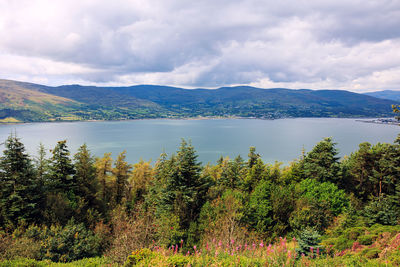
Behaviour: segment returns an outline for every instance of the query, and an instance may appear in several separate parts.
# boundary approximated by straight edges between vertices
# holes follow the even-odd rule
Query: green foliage
[[[383,197],[377,198],[372,199],[368,205],[364,207],[365,216],[367,220],[368,225],[378,224],[389,225],[394,225],[398,224],[400,216],[400,208],[398,205],[398,201],[392,198],[388,197]]]
[[[150,258],[153,257],[154,253],[149,249],[148,248],[144,248],[139,250],[133,251],[131,255],[129,255],[126,261],[123,266],[125,267],[129,267],[137,265],[138,263]]]
[[[248,172],[242,184],[242,186],[243,190],[249,193],[251,193],[255,188],[259,182],[266,178],[267,175],[265,166],[261,158],[257,158],[251,167],[248,167]]]
[[[183,267],[188,265],[189,263],[189,258],[184,256],[180,254],[178,254],[176,255],[170,256],[168,259],[168,266],[175,267]]]
[[[127,189],[128,179],[131,173],[132,166],[125,161],[126,156],[126,152],[125,150],[119,154],[116,161],[115,162],[115,167],[112,172],[115,177],[115,187],[116,185],[115,199],[116,205],[121,204],[123,198],[125,198],[125,202],[126,201],[126,197]]]
[[[261,233],[265,233],[269,231],[271,226],[273,222],[272,211],[272,206],[270,198],[271,196],[271,183],[266,180],[260,182],[251,194],[246,211],[246,222],[253,228],[257,231]]]
[[[74,176],[75,172],[74,166],[70,158],[70,153],[68,149],[66,144],[66,140],[62,140],[64,141],[59,141],[55,147],[52,151],[52,155],[50,163],[50,179],[47,186],[52,190],[56,192],[70,192],[75,190],[76,185],[76,181]]]
[[[330,182],[325,182],[321,183],[313,179],[307,179],[302,181],[299,185],[299,193],[301,196],[301,198],[304,198],[310,201],[324,202],[329,204],[332,215],[336,216],[340,214],[347,208],[349,204],[349,200],[344,191],[345,190],[339,190],[337,186]]]
[[[84,258],[98,256],[101,250],[99,246],[100,240],[89,230],[87,230],[83,224],[76,224],[72,219],[65,227],[53,226],[49,228],[44,228],[42,233],[40,234],[41,246],[41,258],[57,262],[59,261],[64,262],[68,262]]]
[[[107,259],[98,257],[96,258],[88,258],[68,263],[55,263],[48,260],[38,261],[33,259],[21,258],[13,260],[9,260],[0,262],[0,267],[12,267],[16,266],[21,267],[73,267],[88,267],[117,266],[111,263]]]
[[[310,200],[304,199],[297,200],[295,209],[291,215],[289,222],[291,227],[295,232],[300,231],[306,227],[313,227],[322,233],[328,226],[332,224],[334,218],[331,212],[331,208],[329,203],[325,201]]]
[[[319,245],[321,241],[321,235],[315,229],[311,228],[306,228],[299,232],[297,239],[298,241],[298,248],[297,246],[296,251],[300,257],[302,254],[315,256],[317,249],[321,249],[322,247],[323,246]]]
[[[341,179],[340,166],[338,161],[339,157],[337,158],[338,152],[335,146],[337,143],[333,143],[331,138],[326,138],[317,144],[306,156],[303,161],[303,174],[305,178],[315,179],[321,182],[331,182],[340,183]]]
[[[77,153],[74,156],[74,167],[76,171],[74,178],[76,182],[77,186],[74,194],[78,197],[77,218],[80,222],[84,222],[89,225],[93,225],[97,221],[99,220],[99,213],[102,209],[101,203],[97,196],[97,191],[99,186],[98,181],[96,178],[96,169],[94,165],[95,160],[91,155],[85,143],[79,148]]]
[[[216,165],[208,164],[202,168],[192,145],[183,140],[177,154],[168,157],[163,153],[153,168],[149,162],[138,162],[131,171],[131,165],[125,161],[125,151],[120,154],[114,165],[110,153],[95,160],[85,145],[81,146],[72,161],[65,141],[59,141],[48,161],[43,145],[39,149],[39,154],[34,165],[20,140],[11,134],[5,144],[6,148],[0,160],[0,233],[0,258],[17,262],[17,256],[56,261],[68,261],[105,254],[121,265],[132,251],[138,252],[129,260],[143,266],[194,265],[294,265],[294,255],[287,254],[296,242],[286,245],[286,239],[280,238],[281,244],[273,249],[262,242],[274,240],[281,236],[298,236],[298,257],[303,253],[313,258],[301,257],[296,264],[351,264],[361,257],[366,264],[378,264],[385,258],[391,263],[400,263],[396,258],[400,244],[399,212],[400,208],[400,143],[371,145],[365,142],[349,157],[339,163],[334,143],[328,138],[317,144],[313,150],[289,166],[264,164],[255,149],[251,147],[247,164],[239,156],[233,160],[221,158]],[[329,256],[346,255],[347,259],[336,259],[314,254],[322,251],[321,243]],[[142,256],[142,248],[149,248],[152,256]],[[165,249],[177,245],[181,248],[179,252]],[[183,251],[195,251],[195,255],[184,256]],[[28,264],[43,264],[32,260]],[[243,249],[243,254],[234,255]]]
[[[157,180],[165,181],[165,185],[160,193],[158,209],[163,212],[171,212],[179,218],[179,222],[181,229],[185,230],[189,229],[190,223],[197,220],[202,206],[205,202],[205,197],[210,184],[207,178],[200,175],[201,167],[200,163],[197,162],[197,156],[192,145],[184,140],[183,139],[177,155],[172,157],[161,164],[158,165],[157,172],[160,176]]]
[[[376,248],[368,248],[364,250],[363,250],[361,254],[362,255],[368,259],[371,259],[378,258],[379,252],[380,254],[380,249]]]
[[[25,147],[15,135],[11,134],[8,138],[5,143],[6,148],[3,152],[4,156],[0,160],[0,169],[2,170],[0,174],[0,220],[1,218],[0,225],[13,229],[20,223],[25,222],[30,223],[37,222],[40,215],[40,210],[43,199],[41,196],[42,185],[35,174],[31,160],[25,151]]]

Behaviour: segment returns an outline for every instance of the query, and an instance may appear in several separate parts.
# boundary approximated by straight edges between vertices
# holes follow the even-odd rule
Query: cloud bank
[[[214,87],[243,84],[266,88],[275,87],[325,89],[343,89],[360,92],[384,89],[400,89],[400,0],[330,0],[324,1],[310,0],[282,1],[248,0],[239,1],[215,0],[184,1],[172,0],[71,0],[65,1],[43,0],[0,1],[0,78],[14,79],[56,85],[71,83],[106,85],[159,84],[189,87]]]

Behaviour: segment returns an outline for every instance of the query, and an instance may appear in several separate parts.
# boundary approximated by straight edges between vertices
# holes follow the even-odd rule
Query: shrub
[[[84,224],[75,224],[74,220],[71,220],[65,227],[53,226],[50,228],[45,228],[41,237],[42,241],[41,254],[41,259],[49,259],[56,262],[68,262],[84,258],[93,257],[99,255],[100,248],[99,245],[99,238],[97,237],[90,231],[85,228]]]
[[[311,254],[311,256],[314,256],[315,251],[322,248],[323,247],[318,244],[321,242],[321,237],[319,233],[315,229],[311,228],[306,228],[300,232],[297,239],[299,247],[295,249],[298,255],[299,256],[303,255],[301,254],[307,255]]]
[[[378,258],[379,252],[380,254],[380,249],[376,248],[368,248],[364,249],[361,253],[361,255],[362,255],[367,258],[370,259]]]
[[[127,258],[132,252],[151,245],[154,238],[154,232],[153,219],[150,213],[139,211],[129,216],[123,209],[119,207],[113,211],[112,221],[111,222],[113,233],[111,236],[110,245],[109,249],[106,251],[106,255],[114,261],[120,264],[124,263]],[[107,236],[107,229],[103,229],[105,233]],[[165,229],[166,232],[168,233],[168,229]]]
[[[188,265],[189,261],[189,257],[186,257],[180,254],[176,254],[168,258],[168,266],[175,267],[183,267],[187,265]]]
[[[137,250],[133,252],[132,253],[127,259],[125,263],[124,262],[124,267],[129,267],[133,266],[146,259],[148,259],[152,257],[153,256],[153,252],[150,249],[146,248],[142,248],[144,249]]]
[[[391,225],[396,225],[400,217],[399,207],[398,206],[396,200],[388,197],[384,197],[382,198],[376,198],[371,201],[364,209],[365,213],[365,217],[367,218],[367,224],[370,226],[374,224]]]
[[[358,240],[358,242],[362,245],[371,245],[374,241],[376,238],[376,236],[374,235],[362,235],[364,236],[359,236],[357,240]]]
[[[352,247],[354,241],[347,238],[343,236],[341,236],[337,238],[335,244],[334,243],[334,248],[339,251],[344,251],[342,250],[348,249]]]

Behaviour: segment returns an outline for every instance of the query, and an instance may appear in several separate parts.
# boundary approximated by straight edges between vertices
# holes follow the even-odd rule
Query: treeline
[[[91,155],[86,145],[82,145],[72,157],[65,141],[59,141],[49,155],[42,145],[38,148],[38,155],[33,158],[26,153],[23,143],[14,135],[10,135],[5,144],[5,149],[0,160],[0,226],[2,230],[0,244],[0,258],[11,258],[17,255],[38,259],[49,259],[55,261],[70,261],[86,257],[106,255],[118,262],[123,262],[133,250],[153,246],[169,247],[177,244],[188,249],[217,240],[228,244],[232,240],[272,240],[281,236],[298,236],[305,230],[323,234],[332,227],[343,230],[354,226],[397,225],[400,217],[400,136],[393,144],[381,143],[374,145],[362,143],[357,151],[340,160],[335,144],[331,138],[326,138],[287,167],[278,163],[265,165],[255,148],[251,147],[247,158],[220,158],[215,166],[210,164],[202,166],[191,143],[183,140],[177,152],[170,156],[163,153],[153,167],[150,162],[141,161],[133,165],[125,161],[126,151],[120,153],[114,162],[109,152],[99,159]]]

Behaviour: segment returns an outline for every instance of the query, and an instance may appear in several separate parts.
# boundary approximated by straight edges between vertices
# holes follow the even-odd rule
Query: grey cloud
[[[377,84],[377,77],[385,77],[386,87],[395,85],[393,69],[400,64],[400,13],[400,2],[387,0],[375,1],[346,0],[326,1],[307,0],[287,1],[245,0],[241,1],[174,1],[170,0],[132,1],[62,1],[38,0],[34,1],[7,1],[0,3],[0,52],[6,55],[14,55],[22,64],[16,64],[14,73],[20,70],[27,78],[36,76],[47,77],[50,83],[70,81],[93,83],[166,83],[173,85],[197,87],[255,83],[259,85],[282,84],[292,87],[307,85],[311,87],[324,85],[331,88],[349,85],[354,87],[355,81]],[[45,60],[43,64],[50,64],[40,72],[33,72],[26,68],[21,68],[24,62],[31,64],[35,58]],[[63,68],[58,63],[64,64],[69,71],[63,75]],[[0,72],[13,74],[2,69],[0,64]],[[376,73],[391,73],[382,76]],[[353,90],[363,90],[355,86]]]

